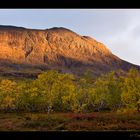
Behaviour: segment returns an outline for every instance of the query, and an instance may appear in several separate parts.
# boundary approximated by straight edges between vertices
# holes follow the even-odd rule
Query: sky
[[[46,29],[54,27],[64,27],[74,31],[75,32],[83,36],[89,36],[104,44],[104,45],[112,51],[112,53],[116,55],[122,59],[137,65],[140,65],[140,9],[0,9],[0,25],[11,25],[24,27],[29,28],[42,29]]]

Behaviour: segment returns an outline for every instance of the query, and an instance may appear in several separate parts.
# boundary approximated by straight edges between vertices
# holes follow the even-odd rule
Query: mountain
[[[86,71],[90,71],[96,76],[114,70],[116,71],[120,69],[126,71],[132,67],[137,67],[140,71],[140,67],[132,64],[120,59],[116,56],[103,44],[90,37],[86,36],[82,36],[68,29],[62,27],[58,28],[56,27],[44,30],[31,29],[27,29],[22,27],[8,26],[0,26],[0,75],[11,75],[16,76],[31,77],[36,75],[42,71],[53,69],[58,70],[65,73],[72,73],[76,75],[81,75]]]

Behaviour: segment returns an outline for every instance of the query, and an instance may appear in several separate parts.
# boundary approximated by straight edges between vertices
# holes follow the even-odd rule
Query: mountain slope
[[[90,70],[95,76],[104,73],[108,72],[112,70],[116,70],[121,69],[125,71],[129,69],[129,68],[133,66],[139,69],[139,67],[124,61],[119,58],[113,54],[105,46],[105,45],[97,41],[90,37],[86,36],[81,36],[70,30],[65,28],[53,28],[44,30],[28,29],[20,27],[8,26],[0,26],[0,74],[13,74],[17,75],[17,73],[25,76],[25,72],[27,74],[39,73],[43,70],[54,69],[58,70],[62,72],[75,73],[73,74],[79,75],[83,74],[85,71]]]

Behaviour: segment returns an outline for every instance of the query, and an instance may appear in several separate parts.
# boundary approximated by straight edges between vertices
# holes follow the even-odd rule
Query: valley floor
[[[43,113],[0,113],[0,131],[47,131],[51,130],[51,131],[55,130],[59,131],[63,130],[70,131],[80,131],[80,130],[84,131],[101,130],[99,131],[106,130],[140,130],[140,114],[136,113],[137,114],[120,114],[113,112],[109,112],[111,113],[88,113],[84,114],[70,113],[54,113],[47,115],[49,114]]]

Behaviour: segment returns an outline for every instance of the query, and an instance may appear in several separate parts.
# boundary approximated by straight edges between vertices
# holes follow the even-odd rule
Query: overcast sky
[[[130,9],[128,10],[122,9],[70,9],[0,9],[0,25],[11,25],[20,26],[28,28],[47,29],[47,28],[58,27],[64,27],[68,28],[81,35],[91,36],[93,38],[105,44],[114,54],[118,56],[122,59],[130,62],[134,64],[140,65],[140,9]]]

